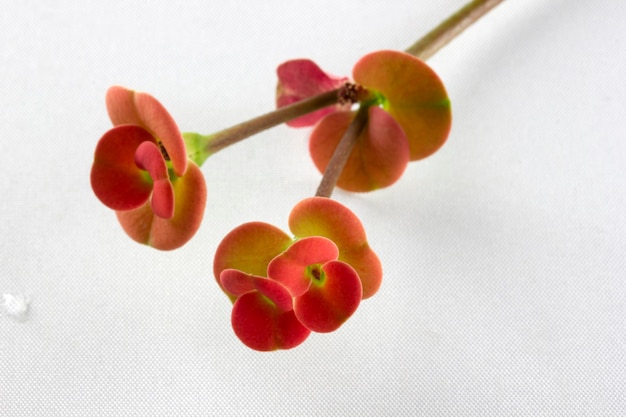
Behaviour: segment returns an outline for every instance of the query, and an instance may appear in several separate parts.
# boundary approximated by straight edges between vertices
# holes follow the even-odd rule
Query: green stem
[[[504,0],[474,0],[464,6],[411,46],[405,52],[424,60],[428,59],[444,46],[496,6]],[[367,111],[361,111],[368,106],[361,106],[355,117],[337,146],[325,170],[315,196],[329,197],[354,147],[358,141],[358,137],[367,123]]]

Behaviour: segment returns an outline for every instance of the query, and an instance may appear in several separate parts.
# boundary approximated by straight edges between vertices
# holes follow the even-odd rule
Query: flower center
[[[338,96],[338,103],[342,105],[349,104],[347,103],[353,104],[357,103],[362,100],[368,96],[368,91],[361,85],[349,82],[347,82],[339,89]]]
[[[321,268],[322,264],[313,264],[306,267],[306,274],[309,278],[315,282],[320,283],[323,281],[324,277],[324,273]]]

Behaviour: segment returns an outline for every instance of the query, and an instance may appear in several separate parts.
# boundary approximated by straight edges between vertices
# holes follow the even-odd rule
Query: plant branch
[[[277,109],[265,114],[215,133],[205,136],[190,132],[184,135],[192,157],[200,166],[210,155],[251,136],[278,125],[337,103],[340,99],[341,87]],[[504,0],[474,0],[467,4],[407,49],[406,52],[424,60],[430,57],[477,20]],[[329,178],[323,178],[320,186],[322,194],[330,195],[337,179],[346,161],[341,159],[347,159],[356,140],[345,134],[337,148],[342,152],[340,157],[332,157],[327,168]],[[363,123],[362,118],[367,122],[367,113],[361,117],[355,117],[352,123]],[[349,147],[340,143],[347,140]],[[338,173],[335,164],[342,167]],[[347,130],[360,132],[357,128]]]
[[[323,176],[315,195],[319,197],[330,197],[335,186],[352,151],[358,140],[358,137],[366,126],[368,121],[368,110],[369,106],[361,105],[354,118],[338,144],[326,168]]]
[[[293,103],[247,121],[241,123],[208,136],[208,141],[205,150],[208,154],[212,154],[231,145],[258,133],[265,130],[328,106],[338,103],[340,88],[317,95],[310,98]]]
[[[474,0],[464,6],[435,28],[420,39],[404,51],[419,58],[425,60],[431,57],[444,46],[483,16],[492,9],[504,0]]]

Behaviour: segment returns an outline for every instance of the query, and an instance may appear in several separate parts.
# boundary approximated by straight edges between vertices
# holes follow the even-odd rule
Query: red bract
[[[246,223],[231,231],[222,241],[217,249],[214,264],[214,274],[220,286],[234,302],[231,320],[236,334],[247,346],[257,350],[289,349],[304,341],[310,332],[329,332],[338,329],[356,310],[362,298],[373,295],[379,287],[382,276],[380,262],[367,243],[364,230],[358,218],[344,206],[328,198],[314,197],[303,200],[294,207],[288,221],[295,240],[272,225],[259,222]]]
[[[261,351],[266,351],[278,349],[288,349],[296,346],[303,342],[310,334],[310,330],[301,324],[295,316],[291,294],[284,286],[277,282],[267,278],[245,273],[235,269],[227,269],[222,271],[220,279],[224,289],[231,295],[236,297],[231,317],[231,323],[236,335],[249,347]]]
[[[261,222],[249,222],[239,226],[226,235],[218,247],[215,253],[213,269],[214,275],[220,287],[228,294],[232,294],[224,288],[220,280],[220,275],[223,270],[230,269],[239,270],[249,274],[266,277],[267,265],[276,255],[284,251],[292,242],[292,238],[275,226]],[[233,295],[230,300],[234,300]]]
[[[364,227],[356,215],[346,207],[331,199],[319,197],[312,197],[300,201],[292,210],[289,217],[289,228],[296,237],[301,238],[312,236],[319,236],[326,237],[337,245],[339,251],[338,260],[345,262],[355,269],[361,281],[362,287],[362,298],[366,299],[374,295],[378,290],[382,281],[382,267],[379,259],[368,243]]]
[[[269,351],[279,349],[289,349],[299,345],[307,338],[311,331],[302,325],[297,319],[293,310],[285,311],[280,310],[259,292],[248,292],[239,297],[234,303],[231,318],[231,323],[236,334],[245,345],[253,349],[261,351]]]
[[[353,69],[354,80],[380,96],[379,104],[395,119],[405,132],[410,148],[410,160],[413,161],[424,158],[434,153],[446,142],[451,126],[451,115],[450,102],[443,84],[439,77],[426,63],[411,55],[402,52],[387,50],[370,53],[361,58]]]
[[[123,228],[131,238],[139,242],[164,250],[174,249],[183,245],[195,234],[201,222],[206,202],[206,187],[203,176],[198,166],[187,158],[185,144],[176,124],[165,108],[152,96],[115,86],[108,90],[106,99],[107,109],[114,127],[105,133],[97,144],[91,174],[92,189],[101,202],[115,211]]]
[[[294,299],[294,312],[299,321],[310,330],[317,332],[331,332],[337,329],[356,311],[362,296],[362,287],[357,272],[349,265],[340,261],[329,261],[321,265],[311,265],[306,268],[313,272],[312,284],[309,290]]]
[[[318,236],[301,238],[296,241],[285,251],[273,259],[269,264],[267,270],[268,277],[283,284],[294,298],[294,312],[299,321],[308,329],[318,332],[329,332],[335,330],[356,311],[362,296],[362,287],[358,274],[350,265],[337,260],[339,249],[331,240]]]
[[[346,77],[336,77],[328,74],[321,70],[319,66],[312,61],[307,59],[288,60],[277,68],[278,82],[276,97],[276,102],[277,108],[279,108],[316,95],[339,88],[348,80]],[[286,124],[292,127],[301,127],[312,126],[327,114],[337,110],[345,110],[350,108],[350,104],[341,105],[341,103],[336,105],[327,107],[289,121]]]

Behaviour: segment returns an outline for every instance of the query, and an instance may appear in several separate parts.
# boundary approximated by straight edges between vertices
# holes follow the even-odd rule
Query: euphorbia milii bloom
[[[379,259],[369,246],[360,220],[346,207],[331,199],[313,196],[298,203],[291,212],[289,223],[293,238],[270,224],[259,222],[246,223],[231,231],[218,246],[214,262],[214,274],[219,285],[234,303],[231,320],[235,333],[245,345],[257,350],[289,349],[303,342],[310,332],[328,332],[336,330],[356,311],[361,299],[373,295],[380,286],[382,271]]]
[[[283,284],[294,298],[294,312],[299,321],[308,329],[318,332],[329,332],[335,330],[356,311],[362,297],[362,284],[356,271],[347,263],[337,260],[339,253],[338,247],[329,239],[320,236],[304,237],[296,241],[285,251],[276,257],[269,263],[267,273],[269,278]]]
[[[106,98],[107,109],[114,127],[105,133],[97,144],[91,174],[91,184],[95,194],[103,204],[115,211],[122,227],[133,240],[164,250],[174,249],[184,244],[195,234],[201,222],[206,202],[206,187],[204,178],[198,166],[187,158],[184,141],[176,123],[164,107],[151,95],[115,86],[108,90]]]
[[[360,132],[355,146],[337,182],[338,186],[350,191],[369,191],[386,187],[396,182],[403,173],[408,162],[424,158],[432,154],[442,146],[448,136],[451,124],[450,104],[445,88],[436,73],[420,59],[403,52],[386,50],[371,53],[361,58],[353,69],[353,77],[358,86],[370,94],[362,94],[365,99],[359,103],[368,109],[367,122]],[[318,122],[311,135],[309,149],[316,167],[323,173],[337,145],[357,113],[348,109],[327,108],[327,114]],[[310,87],[299,91],[302,98],[311,97],[306,94],[314,89]],[[317,78],[311,77],[308,82],[313,84]],[[321,83],[317,90],[324,89]]]

